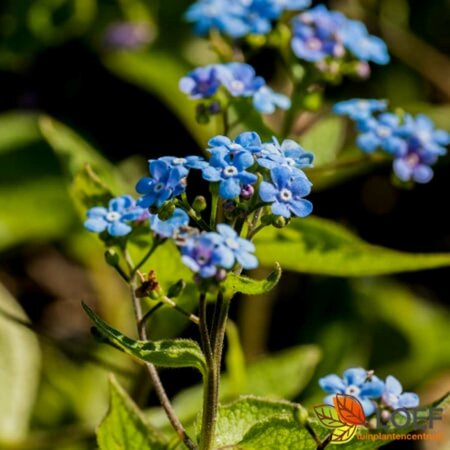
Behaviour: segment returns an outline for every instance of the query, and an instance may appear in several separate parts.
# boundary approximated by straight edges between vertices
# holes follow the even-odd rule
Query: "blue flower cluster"
[[[361,368],[353,368],[345,371],[342,379],[338,375],[332,374],[320,379],[319,384],[324,391],[329,394],[324,400],[327,404],[333,405],[333,399],[336,394],[345,394],[356,398],[362,404],[366,417],[371,416],[375,411],[377,406],[383,408],[394,410],[400,408],[413,408],[419,406],[419,398],[417,394],[408,392],[403,392],[403,388],[399,381],[393,376],[388,376],[385,381],[380,380],[377,376]]]
[[[386,45],[380,38],[370,35],[362,22],[351,20],[341,13],[329,10],[323,5],[319,5],[298,15],[292,20],[293,34],[291,45],[293,51],[298,58],[318,64],[318,68],[324,71],[329,70],[340,70],[335,66],[339,62],[345,63],[357,59],[361,64],[372,62],[379,64],[386,64],[390,61]],[[361,71],[361,67],[357,64],[354,70]],[[365,71],[370,70],[367,65]]]
[[[216,30],[224,34],[233,38],[239,38],[251,34],[263,35],[271,31],[273,21],[277,20],[284,11],[296,11],[304,9],[310,6],[312,0],[199,0],[188,9],[186,15],[187,21],[195,23],[195,31],[200,35],[206,35],[212,30]]]
[[[289,98],[282,94],[274,92],[271,88],[267,86],[265,80],[261,77],[257,76],[253,68],[249,65],[244,63],[233,62],[225,64],[215,64],[197,68],[193,70],[180,80],[179,85],[181,91],[187,94],[193,99],[203,99],[213,97],[222,86],[231,97],[237,97],[252,98],[253,105],[258,112],[272,114],[277,107],[283,109],[289,109],[291,104]]]
[[[353,99],[338,103],[334,107],[335,113],[348,116],[356,122],[357,128],[360,133],[357,139],[357,144],[365,153],[372,153],[379,148],[394,158],[393,167],[394,172],[399,179],[405,182],[412,181],[419,183],[427,183],[433,178],[433,170],[431,166],[435,164],[439,157],[447,153],[446,146],[450,145],[450,134],[443,130],[436,129],[432,121],[425,115],[418,115],[414,117],[409,114],[401,116],[386,111],[388,102],[377,100]]]
[[[241,265],[244,269],[255,269],[258,265],[258,261],[254,254],[255,250],[254,244],[247,240],[239,237],[236,232],[228,225],[220,223],[217,227],[217,232],[205,232],[198,234],[191,235],[181,246],[182,260],[192,271],[196,273],[202,278],[208,278],[215,277],[219,279],[223,279],[223,269],[229,270],[237,263]]]
[[[254,254],[255,248],[251,242],[240,237],[235,230],[226,224],[218,224],[215,232],[203,226],[203,232],[189,226],[190,216],[198,223],[203,221],[188,203],[185,193],[190,170],[199,170],[203,179],[214,185],[218,201],[223,201],[224,210],[229,202],[237,213],[229,222],[237,220],[241,211],[247,213],[260,207],[270,219],[271,224],[279,216],[286,218],[308,216],[312,210],[312,204],[304,198],[311,192],[311,184],[302,169],[312,166],[313,156],[293,140],[263,142],[257,132],[243,132],[233,140],[225,136],[215,136],[208,142],[209,161],[197,156],[178,157],[168,156],[149,161],[149,175],[140,179],[135,188],[141,196],[136,203],[130,196],[122,196],[110,201],[109,208],[95,207],[88,211],[85,227],[94,232],[107,231],[112,237],[125,236],[132,231],[133,222],[140,223],[148,220],[151,231],[160,239],[172,238],[180,250],[183,262],[201,278],[211,278],[222,279],[231,268],[238,264],[245,269],[254,269],[258,263]],[[166,219],[168,210],[171,216]]]

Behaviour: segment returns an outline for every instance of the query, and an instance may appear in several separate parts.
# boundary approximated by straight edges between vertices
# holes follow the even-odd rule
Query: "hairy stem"
[[[145,366],[150,378],[158,398],[172,426],[181,440],[182,440],[187,448],[191,450],[197,450],[197,446],[188,435],[176,414],[166,393],[161,381],[158,373],[154,365],[150,363],[146,363]],[[139,339],[144,340],[148,340],[148,339],[145,327],[140,326],[143,316],[141,304],[139,299],[136,295],[137,283],[137,269],[133,264],[127,250],[124,251],[131,275],[130,284],[130,292],[138,331]]]

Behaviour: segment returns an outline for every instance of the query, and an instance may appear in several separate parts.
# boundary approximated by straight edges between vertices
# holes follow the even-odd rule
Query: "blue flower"
[[[167,200],[184,192],[186,188],[186,170],[184,167],[172,166],[161,160],[152,160],[149,164],[149,170],[151,177],[144,177],[139,180],[136,187],[137,192],[143,195],[138,201],[138,205],[144,208],[147,208],[154,205],[159,207]]]
[[[403,388],[400,382],[396,378],[392,376],[387,376],[385,383],[384,391],[382,395],[382,400],[384,404],[390,407],[395,410],[401,408],[414,408],[419,406],[419,397],[417,394],[408,392],[403,392]]]
[[[217,30],[233,38],[242,37],[249,33],[250,28],[245,19],[246,9],[242,3],[238,0],[200,0],[190,6],[186,14],[186,19],[190,22],[195,23],[195,30],[198,35],[207,35],[212,30]]]
[[[277,107],[286,110],[290,108],[291,102],[289,98],[283,94],[277,93],[267,86],[263,86],[255,92],[253,98],[253,104],[256,110],[262,113],[272,114]]]
[[[168,156],[157,158],[160,160],[165,162],[172,167],[184,168],[187,172],[191,169],[198,169],[200,170],[204,168],[208,165],[208,162],[204,160],[204,158],[194,155],[183,157],[178,157]]]
[[[106,230],[111,236],[118,237],[127,235],[132,231],[132,227],[127,223],[141,218],[145,213],[144,209],[137,207],[133,198],[127,194],[110,200],[108,208],[102,207],[93,207],[87,211],[87,219],[84,223],[84,227],[91,232],[99,233]]]
[[[258,265],[258,261],[256,257],[253,253],[255,252],[255,247],[253,243],[238,236],[237,232],[228,225],[224,224],[219,224],[216,229],[223,240],[222,243],[226,250],[231,252],[235,260],[245,269],[255,269]]]
[[[314,62],[318,62],[323,60],[328,57],[337,58],[343,57],[345,53],[345,49],[341,40],[339,37],[338,32],[345,22],[345,18],[341,13],[330,11],[323,5],[319,5],[293,18],[292,22],[293,28],[293,37],[291,42],[292,50],[296,56],[307,61]]]
[[[166,238],[173,237],[177,233],[180,228],[186,227],[189,223],[189,217],[185,211],[176,207],[171,217],[167,220],[163,220],[159,219],[158,214],[150,215],[150,228],[158,235]]]
[[[234,62],[224,65],[225,69],[221,73],[221,81],[230,94],[234,97],[248,97],[253,96],[255,92],[265,85],[265,82],[263,78],[256,75],[255,71],[252,66],[244,63]]]
[[[376,118],[372,117],[366,120],[362,120],[358,122],[358,129],[362,132],[357,139],[357,145],[365,152],[370,153],[380,148],[391,154],[399,155],[405,153],[406,149],[406,143],[400,134],[400,120],[397,115],[390,113],[383,113]]]
[[[273,142],[264,144],[262,150],[258,156],[257,154],[257,163],[263,167],[270,170],[276,167],[287,167],[294,173],[297,175],[304,175],[301,169],[305,168],[312,167],[314,156],[313,154],[304,150],[299,144],[294,141],[289,139],[285,140],[280,144],[274,136]]]
[[[385,42],[378,37],[369,34],[366,27],[362,22],[351,20],[346,20],[346,24],[341,31],[341,35],[345,46],[355,57],[362,61],[371,61],[380,65],[385,65],[391,60]]]
[[[257,176],[245,170],[253,165],[254,161],[252,154],[246,151],[239,152],[235,154],[231,153],[225,148],[216,148],[211,150],[210,166],[202,170],[202,175],[204,179],[210,182],[219,182],[219,194],[221,198],[228,200],[238,197],[241,191],[241,185],[254,184],[257,180]]]
[[[372,399],[379,399],[384,391],[384,384],[377,376],[371,376],[368,381],[368,372],[361,368],[353,368],[345,371],[343,379],[334,374],[324,377],[319,380],[320,387],[327,393],[331,394],[324,399],[325,403],[332,405],[335,394],[345,394],[356,398],[362,405],[366,416],[372,415],[375,411],[375,406]]]
[[[408,114],[405,114],[404,123],[400,130],[400,134],[407,140],[410,147],[420,147],[433,154],[438,155],[443,155],[447,153],[446,146],[450,144],[450,134],[444,130],[436,129],[432,120],[428,117],[422,114],[417,115],[415,118]]]
[[[352,99],[350,100],[342,101],[335,104],[333,108],[334,112],[339,115],[343,115],[347,116],[356,121],[370,119],[368,118],[372,117],[372,112],[385,111],[388,103],[384,100],[368,99]]]
[[[221,268],[230,269],[234,264],[234,255],[222,245],[223,238],[217,233],[209,232],[190,237],[180,248],[182,256],[182,262],[194,272],[199,274],[201,278],[208,278],[216,276]]]
[[[220,73],[223,70],[220,65],[209,65],[204,67],[199,67],[191,71],[184,77],[180,79],[179,87],[182,92],[188,94],[193,99],[207,98],[213,96],[222,85]]]
[[[300,217],[304,217],[308,215],[312,212],[312,203],[302,198],[311,192],[311,184],[305,176],[294,176],[291,170],[286,167],[275,167],[270,171],[271,175],[272,183],[262,181],[259,190],[259,195],[262,201],[267,203],[271,203],[271,210],[274,215],[281,216],[289,219],[292,215]]]
[[[208,144],[209,146],[208,151],[212,152],[216,150],[226,150],[230,153],[234,155],[242,152],[259,153],[262,149],[262,144],[261,140],[259,136],[256,132],[243,132],[236,137],[234,141],[225,136],[219,135],[209,140]]]
[[[423,149],[413,147],[408,149],[406,153],[400,155],[394,159],[393,166],[394,172],[399,179],[406,182],[412,180],[418,183],[424,184],[429,182],[433,177],[433,170],[430,166],[436,162],[438,156]]]

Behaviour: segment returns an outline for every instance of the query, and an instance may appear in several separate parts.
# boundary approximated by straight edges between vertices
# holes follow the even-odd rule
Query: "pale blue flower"
[[[416,393],[407,392],[403,392],[403,388],[400,382],[393,376],[389,375],[386,379],[384,386],[384,391],[382,395],[382,400],[384,404],[390,407],[395,410],[401,408],[414,408],[418,407],[420,402],[419,397]]]

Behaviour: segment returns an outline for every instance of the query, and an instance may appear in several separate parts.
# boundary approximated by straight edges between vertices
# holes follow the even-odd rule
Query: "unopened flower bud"
[[[207,207],[207,202],[204,196],[196,196],[192,204],[193,209],[197,212],[201,212],[205,210]]]
[[[387,410],[383,410],[381,413],[381,420],[384,424],[388,423],[391,417],[391,412]]]
[[[227,273],[225,269],[221,268],[222,269],[218,269],[216,274],[215,276],[216,280],[220,282],[221,281],[225,280]]]
[[[231,200],[228,200],[223,203],[223,211],[227,213],[231,213],[235,211],[236,207],[236,206],[235,202]]]
[[[273,226],[280,229],[286,226],[287,224],[286,220],[283,216],[279,216],[274,220],[273,225]]]
[[[202,103],[201,103],[197,105],[196,112],[196,118],[197,122],[201,124],[205,124],[209,123],[210,119],[210,118],[207,107]]]
[[[363,79],[368,79],[370,76],[371,71],[370,66],[367,62],[362,61],[357,63],[355,72],[357,76]]]
[[[261,222],[262,224],[268,226],[266,225],[271,225],[273,223],[274,217],[272,214],[266,214],[261,217]]]
[[[254,188],[252,185],[246,184],[248,185],[245,185],[241,188],[240,197],[243,199],[247,200],[251,198],[253,196],[254,192]]]
[[[175,298],[179,296],[182,293],[186,286],[186,282],[181,279],[171,286],[168,290],[167,296],[170,298]]]
[[[106,263],[109,265],[113,267],[115,267],[118,265],[119,261],[119,256],[117,252],[115,250],[111,249],[107,249],[104,255]]]
[[[175,210],[175,205],[172,203],[166,203],[160,210],[158,213],[158,218],[163,221],[167,220],[171,218]]]

